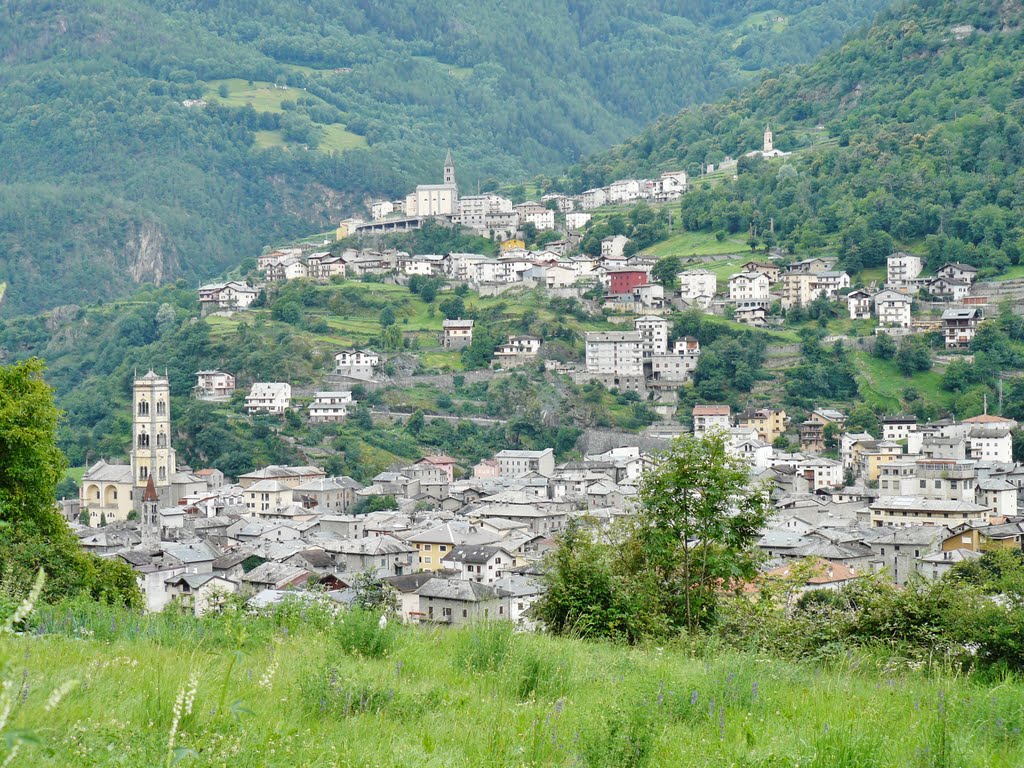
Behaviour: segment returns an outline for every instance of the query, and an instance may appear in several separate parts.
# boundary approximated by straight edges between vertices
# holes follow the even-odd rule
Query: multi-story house
[[[351,391],[323,391],[315,393],[314,398],[308,409],[310,423],[330,423],[343,421],[354,404]]]
[[[887,274],[886,287],[899,290],[905,292],[919,276],[923,268],[922,259],[918,256],[902,252],[897,252],[890,255],[887,259]]]
[[[800,426],[801,450],[817,452],[825,450],[825,428],[832,424],[837,432],[841,432],[846,420],[845,414],[833,409],[816,409],[810,415]]]
[[[817,295],[824,295],[831,300],[836,300],[840,291],[851,286],[851,281],[848,274],[844,272],[834,271],[825,271],[817,274],[817,280],[814,287],[816,291]]]
[[[544,206],[532,201],[530,201],[514,206],[514,210],[518,213],[520,226],[531,223],[539,230],[553,230],[555,227],[555,215],[553,210],[549,209]]]
[[[784,410],[771,408],[763,408],[761,409],[748,409],[743,411],[738,415],[737,422],[738,426],[755,429],[759,439],[767,443],[771,443],[785,433],[789,422],[789,418]]]
[[[974,282],[977,276],[978,269],[974,266],[957,262],[946,264],[937,271],[937,276],[951,280],[965,282],[969,284]]]
[[[605,376],[643,376],[643,346],[644,342],[642,334],[636,331],[613,331],[611,332],[589,332],[585,334],[585,356],[587,373]]]
[[[782,292],[781,305],[783,309],[789,309],[795,306],[807,306],[818,296],[817,273],[806,271],[792,271],[785,273],[782,277]]]
[[[227,401],[234,393],[236,386],[235,378],[232,374],[214,370],[205,370],[196,372],[197,383],[193,390],[195,399],[217,402]]]
[[[335,374],[360,378],[372,378],[377,367],[380,363],[380,357],[377,353],[367,350],[352,349],[344,350],[335,354]]]
[[[442,322],[442,345],[448,349],[460,349],[469,346],[472,342],[474,321],[470,319],[447,319]]]
[[[714,273],[703,269],[696,269],[682,272],[677,275],[680,285],[680,297],[689,304],[697,304],[701,306],[709,306],[717,292],[717,279]]]
[[[277,382],[258,382],[253,384],[249,394],[246,398],[245,403],[246,411],[251,414],[256,413],[283,414],[290,407],[291,391],[290,384]]]
[[[741,272],[729,278],[729,299],[733,302],[768,301],[771,281],[767,275],[757,272]]]
[[[910,297],[893,290],[883,290],[874,296],[875,311],[880,326],[898,328],[909,328],[911,324],[911,311],[912,301]]]
[[[953,308],[945,310],[941,317],[946,349],[961,349],[969,347],[971,341],[975,336],[979,324],[983,318],[982,310],[978,307],[968,307],[964,308]]]
[[[583,192],[580,196],[580,207],[584,210],[589,210],[603,206],[608,202],[607,191],[602,188],[594,188]]]
[[[663,354],[667,351],[670,323],[667,319],[656,316],[641,316],[634,321],[634,329],[642,335],[642,358],[647,359],[655,355]]]
[[[694,406],[692,410],[693,432],[695,436],[702,437],[712,430],[722,430],[727,432],[731,426],[731,410],[729,405],[715,405],[699,404]]]
[[[864,290],[858,289],[851,292],[846,296],[849,313],[850,320],[866,319],[870,319],[872,311],[872,294]]]

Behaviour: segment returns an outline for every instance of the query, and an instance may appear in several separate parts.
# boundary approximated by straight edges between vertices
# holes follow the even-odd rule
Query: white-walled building
[[[258,382],[253,384],[249,394],[246,398],[245,405],[248,413],[259,413],[282,414],[290,407],[291,393],[290,383],[276,383]]]
[[[702,437],[712,430],[721,430],[727,433],[731,427],[731,408],[727,405],[716,405],[698,404],[693,407],[692,412],[694,435]]]
[[[570,212],[565,215],[566,228],[570,230],[578,230],[585,226],[591,220],[592,216],[591,214],[583,212]]]
[[[442,322],[442,345],[448,349],[460,349],[470,345],[472,342],[474,321],[470,319],[447,319]]]
[[[616,331],[614,332],[589,332],[585,334],[586,364],[586,371],[592,374],[622,376],[643,376],[643,351],[644,339],[639,331]]]
[[[641,316],[634,321],[634,329],[642,336],[642,358],[649,358],[655,355],[665,354],[668,348],[668,337],[671,325],[667,319],[656,316]]]
[[[624,248],[630,239],[622,235],[612,235],[603,239],[601,245],[601,258],[622,258],[624,254]]]
[[[911,310],[912,302],[911,297],[893,290],[884,290],[874,296],[875,312],[880,326],[890,327],[909,328],[911,324]]]
[[[464,197],[460,198],[458,204],[458,214],[456,222],[470,228],[480,231],[492,230],[513,231],[520,225],[520,215],[515,211],[511,200],[494,194],[483,194]]]
[[[717,279],[714,273],[703,269],[694,269],[679,273],[677,277],[680,283],[680,295],[683,300],[691,304],[697,304],[708,307],[717,292]]]
[[[743,272],[732,275],[729,280],[729,298],[731,302],[752,301],[768,301],[770,291],[770,280],[766,274],[755,272]]]
[[[580,198],[580,207],[584,210],[588,210],[600,207],[608,203],[608,198],[606,190],[602,188],[594,188],[581,193]]]
[[[197,383],[193,390],[194,395],[196,399],[217,402],[227,401],[234,393],[236,386],[235,378],[232,374],[214,370],[205,370],[196,372]]]
[[[371,204],[371,220],[378,221],[384,219],[392,214],[395,207],[392,201],[378,201]]]
[[[354,349],[344,350],[335,354],[335,374],[360,378],[372,378],[380,361],[380,357],[377,353],[367,350]]]
[[[207,284],[199,288],[199,298],[203,313],[220,310],[240,310],[248,308],[257,298],[260,290],[242,281],[227,281],[229,282]]]
[[[850,320],[866,319],[870,319],[871,315],[873,302],[871,292],[859,289],[853,291],[846,296],[849,313]]]
[[[531,223],[539,230],[553,230],[555,227],[555,216],[554,211],[549,209],[544,206],[532,201],[531,201],[514,206],[514,210],[518,213],[520,227]]]
[[[308,409],[310,423],[323,423],[340,422],[347,416],[354,403],[351,391],[323,391],[315,393],[313,401]]]
[[[549,448],[538,451],[528,450],[503,450],[494,455],[498,465],[499,475],[503,477],[519,477],[532,473],[537,473],[546,477],[550,477],[554,474],[555,462],[553,449]]]
[[[921,257],[898,251],[887,258],[887,274],[886,287],[905,291],[910,288],[912,282],[918,278],[923,268],[923,262]]]

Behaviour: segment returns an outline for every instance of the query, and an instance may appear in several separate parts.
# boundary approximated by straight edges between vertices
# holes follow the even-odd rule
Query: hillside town
[[[198,296],[203,316],[230,315],[258,307],[267,291],[294,279],[327,283],[360,278],[407,286],[416,279],[436,279],[446,291],[462,285],[485,298],[518,288],[581,301],[618,327],[584,333],[583,360],[557,364],[541,356],[548,338],[512,333],[494,351],[491,367],[500,372],[539,363],[581,385],[593,383],[651,404],[663,420],[568,461],[556,461],[555,450],[501,450],[472,466],[447,455],[429,455],[379,473],[366,485],[315,466],[269,466],[231,479],[215,468],[178,465],[172,444],[169,381],[152,371],[133,380],[133,445],[127,465],[98,460],[83,475],[78,499],[62,501],[62,511],[86,550],[132,565],[151,611],[178,602],[201,614],[234,593],[266,606],[293,591],[324,589],[339,603],[350,603],[366,578],[388,585],[404,622],[463,624],[485,616],[531,629],[530,605],[542,594],[541,563],[571,519],[608,535],[635,510],[639,483],[674,437],[724,435],[729,454],[748,467],[750,487],[769,486],[776,513],[758,541],[765,573],[781,573],[808,557],[819,565],[805,589],[833,589],[860,577],[877,573],[899,585],[916,576],[931,580],[989,548],[1024,547],[1024,518],[1019,514],[1024,468],[1013,461],[1013,420],[987,413],[963,420],[920,421],[910,414],[883,418],[876,434],[846,428],[847,414],[823,404],[798,424],[780,407],[750,408],[734,414],[728,405],[698,402],[684,420],[673,419],[680,392],[691,384],[703,351],[697,338],[672,334],[672,313],[695,311],[759,328],[780,327],[790,313],[825,301],[876,337],[939,332],[948,351],[966,350],[985,316],[988,288],[970,265],[952,262],[927,272],[922,257],[900,251],[888,256],[884,282],[858,285],[828,257],[787,258],[775,248],[749,259],[736,258],[728,275],[691,261],[666,278],[655,257],[631,250],[623,234],[603,239],[599,256],[579,252],[582,233],[605,206],[675,200],[688,191],[686,173],[668,172],[653,180],[624,180],[574,196],[550,195],[521,205],[493,194],[460,197],[450,151],[440,184],[419,185],[405,200],[373,202],[370,220],[342,221],[336,239],[417,228],[430,218],[500,241],[499,253],[411,254],[400,250],[298,245],[261,253],[249,277],[202,285]],[[244,413],[277,417],[299,412],[310,425],[341,423],[351,416],[366,388],[382,384],[389,355],[381,349],[351,348],[336,351],[318,389],[296,398],[288,381],[253,381],[244,391]],[[232,371],[196,371],[193,398],[229,403],[237,391]],[[466,350],[473,344],[476,319],[446,316],[436,343],[444,351]],[[526,249],[525,226],[535,232],[559,230],[541,249]],[[769,127],[760,157],[779,158]]]
[[[98,461],[84,474],[79,499],[62,502],[62,511],[87,551],[126,562],[135,570],[149,610],[158,611],[175,602],[201,614],[235,593],[263,606],[280,600],[291,591],[324,590],[340,604],[351,603],[362,579],[388,585],[403,621],[457,625],[483,618],[506,620],[525,630],[534,626],[529,607],[543,592],[541,561],[572,519],[596,531],[613,532],[616,521],[633,514],[643,473],[658,462],[657,455],[682,429],[657,425],[608,449],[558,463],[553,450],[503,450],[473,466],[461,466],[449,455],[425,455],[411,464],[380,473],[366,486],[348,477],[330,477],[317,466],[268,466],[233,479],[214,468],[193,469],[178,463],[173,445],[169,380],[151,371],[133,380],[132,449],[128,465]],[[961,421],[918,422],[912,415],[884,419],[879,435],[844,430],[845,414],[822,408],[799,426],[800,452],[785,452],[772,445],[790,426],[786,412],[774,408],[732,413],[728,406],[708,404],[693,407],[694,435],[723,434],[729,453],[749,468],[749,485],[769,484],[775,512],[758,543],[766,573],[782,571],[807,557],[820,564],[806,589],[833,589],[863,575],[880,574],[899,585],[916,576],[936,580],[956,563],[980,557],[985,549],[1024,547],[1024,518],[1019,515],[1024,469],[1011,459],[1013,420],[987,414]],[[632,365],[643,365],[645,342],[655,358],[666,353],[646,328],[597,345],[627,343]],[[350,394],[322,392],[309,408],[309,420],[343,418]],[[287,408],[287,384],[255,384],[246,407]],[[230,379],[223,373],[202,371],[195,397],[221,396]],[[372,365],[373,355],[352,350],[338,357],[345,371]],[[822,456],[835,448],[839,459]]]

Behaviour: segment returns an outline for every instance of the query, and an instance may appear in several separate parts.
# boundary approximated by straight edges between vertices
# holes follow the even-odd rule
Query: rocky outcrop
[[[122,257],[128,274],[134,283],[143,283],[147,282],[159,285],[174,278],[180,271],[176,253],[173,246],[169,244],[162,229],[151,220],[135,224],[125,242]]]

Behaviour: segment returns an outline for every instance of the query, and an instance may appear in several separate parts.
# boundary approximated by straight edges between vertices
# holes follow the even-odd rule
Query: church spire
[[[444,183],[453,185],[456,183],[455,176],[455,166],[451,150],[450,147],[447,151],[444,167]]]

